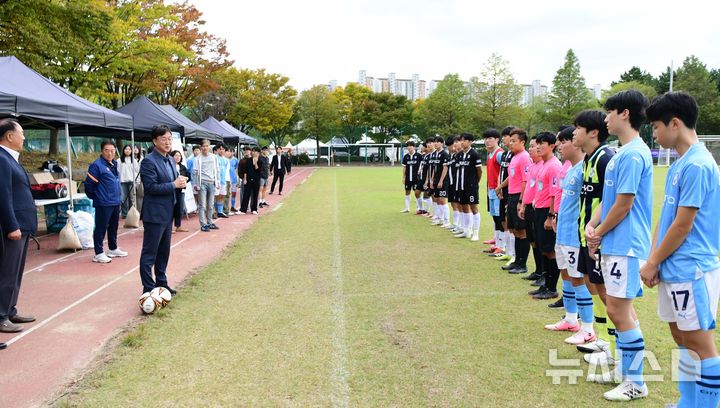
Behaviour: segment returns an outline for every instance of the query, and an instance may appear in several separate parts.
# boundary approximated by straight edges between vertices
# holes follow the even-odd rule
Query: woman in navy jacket
[[[124,257],[129,254],[117,247],[117,236],[121,199],[121,188],[115,153],[115,144],[109,140],[104,140],[101,145],[101,156],[90,165],[85,182],[85,191],[87,196],[93,200],[93,207],[95,207],[95,220],[94,243],[95,255],[92,260],[99,263],[109,263],[115,257]],[[104,253],[102,244],[107,232],[109,252]]]

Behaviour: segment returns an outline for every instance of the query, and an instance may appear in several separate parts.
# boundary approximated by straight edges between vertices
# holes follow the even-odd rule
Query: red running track
[[[72,253],[56,252],[58,236],[54,234],[40,238],[40,251],[31,241],[18,306],[19,313],[36,315],[37,322],[23,325],[25,331],[15,334],[0,333],[0,342],[8,343],[8,349],[0,351],[0,407],[6,408],[38,406],[47,402],[75,380],[82,371],[98,354],[106,343],[132,320],[141,315],[137,303],[141,288],[138,266],[143,234],[142,229],[130,230],[120,228],[118,241],[121,248],[129,252],[128,258],[116,258],[109,264],[92,263],[91,259],[94,254],[91,249]],[[226,247],[257,220],[258,216],[238,215],[216,221],[221,230],[200,232],[196,216],[182,222],[190,232],[173,234],[168,276],[171,287],[178,285],[192,272],[208,264],[222,253]],[[285,178],[284,195],[267,195],[270,207],[260,211],[259,217],[271,211],[289,194],[312,173],[313,168],[299,168]],[[217,245],[196,245],[199,238],[206,242],[211,238]]]

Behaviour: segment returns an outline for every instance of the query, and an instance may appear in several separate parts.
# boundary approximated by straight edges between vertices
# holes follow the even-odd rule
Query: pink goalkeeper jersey
[[[549,208],[551,199],[556,194],[558,189],[560,189],[559,177],[562,170],[562,165],[555,155],[552,158],[545,162],[539,174],[537,184],[537,191],[535,201],[535,208]]]
[[[537,178],[543,166],[544,162],[541,160],[537,162],[532,164],[531,165],[528,171],[528,179],[523,197],[523,203],[526,205],[532,204],[536,196]]]
[[[522,190],[522,183],[527,181],[528,171],[532,161],[527,151],[522,151],[512,157],[509,167],[509,177],[508,194],[519,194]]]
[[[566,160],[562,163],[562,167],[559,176],[559,188],[555,191],[554,200],[555,198],[554,205],[554,211],[556,214],[559,210],[562,196],[562,183],[566,176],[568,170],[572,167],[572,163],[568,160]]]

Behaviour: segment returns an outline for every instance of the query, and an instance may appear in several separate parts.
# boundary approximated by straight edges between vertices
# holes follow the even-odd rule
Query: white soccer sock
[[[410,206],[410,195],[406,195],[405,198],[405,209],[409,210]]]
[[[425,201],[425,210],[429,212],[430,212],[433,207],[432,206],[432,200],[428,198],[427,198],[423,201]]]
[[[578,313],[577,312],[573,313],[567,312],[565,314],[565,318],[564,318],[568,323],[575,324],[578,322],[577,315],[578,317]]]
[[[499,248],[503,250],[505,250],[506,247],[505,238],[504,232],[498,231],[496,231],[496,243],[495,245]]]
[[[423,210],[423,203],[422,199],[418,198],[416,198],[416,206],[417,210]]]
[[[432,214],[433,218],[438,218],[438,207],[437,203],[433,202],[432,203]]]
[[[594,333],[593,322],[587,323],[581,321],[581,328],[584,332],[589,333]]]
[[[511,257],[515,257],[515,249],[514,245],[515,241],[515,238],[513,234],[509,232],[506,232],[506,240],[507,246],[506,251],[507,249],[507,254]]]
[[[450,208],[446,203],[444,206],[443,204],[444,210],[444,220],[445,224],[448,224],[450,221]]]
[[[472,216],[473,226],[473,231],[475,232],[479,232],[480,226],[480,214],[478,213],[474,214],[470,213],[471,218]]]
[[[453,214],[452,219],[452,224],[457,227],[461,225],[460,222],[461,222],[460,215],[459,211],[453,209],[452,214]]]

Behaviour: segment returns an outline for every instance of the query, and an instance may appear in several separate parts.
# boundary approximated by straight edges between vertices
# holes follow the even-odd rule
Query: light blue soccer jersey
[[[230,176],[230,180],[231,184],[236,185],[238,182],[237,168],[238,168],[239,161],[235,156],[231,156],[233,158],[229,159],[229,164],[230,168],[229,170]]]
[[[671,165],[667,176],[663,206],[658,227],[657,246],[661,243],[676,216],[678,207],[690,207],[698,209],[692,229],[678,249],[660,265],[660,279],[665,282],[687,282],[700,278],[703,273],[713,271],[719,268],[718,253],[720,249],[720,173],[714,159],[708,150],[701,143],[696,143],[679,159]]]
[[[228,180],[226,180],[226,173],[228,169],[229,164],[229,160],[224,157],[218,155],[217,158],[218,165],[219,169],[219,176],[218,178],[220,183],[224,185]]]
[[[601,246],[602,254],[635,257],[647,260],[651,244],[650,235],[652,211],[652,184],[653,180],[652,159],[650,149],[639,136],[619,150],[608,163],[604,181],[601,219],[601,223],[605,220],[611,208],[616,201],[618,194],[634,194],[634,200],[630,211],[625,218],[602,238]]]
[[[580,194],[582,189],[583,167],[583,162],[581,159],[577,164],[571,167],[567,172],[562,184],[562,197],[558,214],[556,242],[560,245],[576,247],[580,247],[579,232],[580,200]]]

